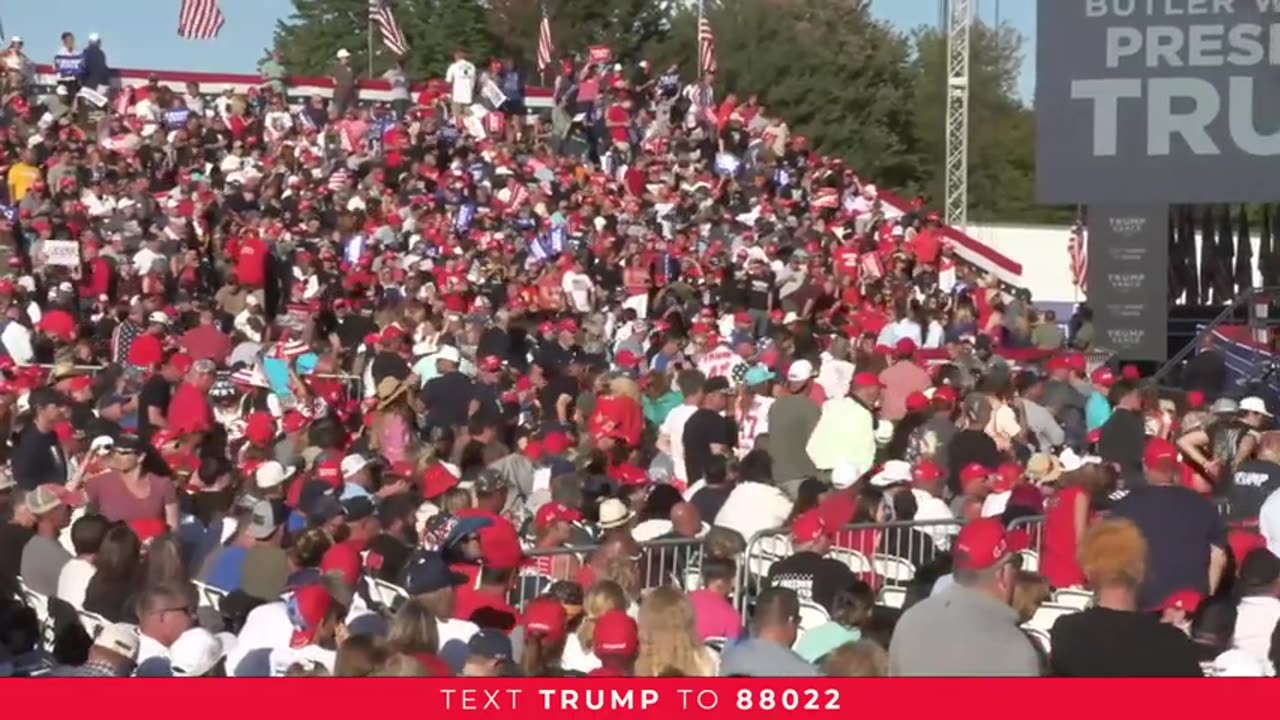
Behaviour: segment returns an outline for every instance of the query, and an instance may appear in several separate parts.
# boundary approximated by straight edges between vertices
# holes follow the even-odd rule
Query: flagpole
[[[367,30],[367,77],[372,80],[373,74],[374,50],[373,12],[366,12]]]
[[[704,60],[702,54],[701,30],[703,20],[704,0],[698,0],[697,8],[698,14],[697,23],[695,33],[695,39],[697,50],[697,65],[695,73],[700,80],[703,73],[703,64]]]

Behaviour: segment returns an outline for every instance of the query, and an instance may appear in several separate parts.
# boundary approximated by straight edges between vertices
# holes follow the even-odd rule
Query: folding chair
[[[913,579],[916,571],[915,565],[910,561],[900,557],[884,554],[874,554],[872,560],[875,572],[890,583],[899,585],[908,583]]]
[[[216,612],[221,613],[220,608],[222,601],[229,593],[225,591],[200,581],[193,580],[192,584],[196,588],[198,596],[198,606],[209,608]]]
[[[864,575],[876,572],[873,564],[864,554],[858,551],[847,548],[839,547],[832,547],[829,552],[828,556],[846,565],[856,574]]]
[[[1053,604],[1069,607],[1072,607],[1078,610],[1084,610],[1092,606],[1094,602],[1094,595],[1091,591],[1081,588],[1066,588],[1055,591],[1053,598]]]
[[[1027,549],[1018,552],[1022,559],[1022,563],[1021,568],[1029,572],[1038,572],[1039,568],[1039,555],[1037,551]]]
[[[1038,630],[1046,634],[1050,632],[1053,626],[1060,617],[1076,613],[1078,609],[1074,607],[1052,603],[1046,603],[1041,605],[1031,619],[1023,625],[1023,629]]]
[[[366,576],[372,600],[389,611],[393,611],[399,606],[401,602],[408,599],[409,595],[406,590],[399,586],[384,580],[369,576]]]
[[[906,595],[906,589],[902,587],[890,586],[884,586],[880,592],[877,604],[886,607],[896,609],[902,608],[905,603]]]

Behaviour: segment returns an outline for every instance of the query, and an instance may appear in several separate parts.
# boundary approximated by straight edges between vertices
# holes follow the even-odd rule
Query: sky
[[[26,0],[5,4],[0,16],[6,34],[23,36],[29,54],[38,62],[50,62],[62,31],[75,32],[82,42],[91,31],[100,34],[111,66],[124,68],[165,69],[211,72],[253,72],[264,48],[269,46],[276,21],[292,13],[292,0],[222,0],[221,5],[227,21],[219,38],[211,41],[190,41],[176,36],[180,0]],[[989,24],[997,19],[1011,25],[1028,39],[1020,89],[1023,99],[1031,99],[1034,86],[1034,52],[1035,2],[1028,0],[977,0],[979,16]],[[873,12],[904,30],[939,21],[939,0],[872,0]]]

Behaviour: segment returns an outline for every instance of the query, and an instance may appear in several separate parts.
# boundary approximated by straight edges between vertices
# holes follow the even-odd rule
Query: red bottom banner
[[[1040,720],[1078,720],[1085,711],[1094,720],[1109,717],[1206,717],[1255,712],[1274,703],[1279,685],[1267,680],[1136,680],[850,679],[492,679],[366,679],[358,690],[355,679],[123,679],[119,680],[61,679],[5,680],[7,717],[89,714],[111,707],[125,709],[130,720],[172,720],[177,712],[183,720],[222,720],[243,712],[269,717],[286,709],[289,717],[367,718],[399,708],[408,715],[445,713],[506,720],[547,720],[607,712],[609,720],[668,717],[674,712],[698,712],[700,718],[754,718],[804,712],[854,717],[871,711],[892,718],[929,717],[981,708],[986,715],[994,702],[1013,713],[1020,706]]]

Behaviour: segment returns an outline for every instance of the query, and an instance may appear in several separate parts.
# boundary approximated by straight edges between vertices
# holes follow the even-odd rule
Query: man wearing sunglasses
[[[139,622],[139,644],[136,675],[142,677],[167,677],[172,675],[169,657],[169,649],[182,633],[192,626],[196,599],[186,586],[174,583],[162,583],[143,590],[138,600],[137,611]]]

